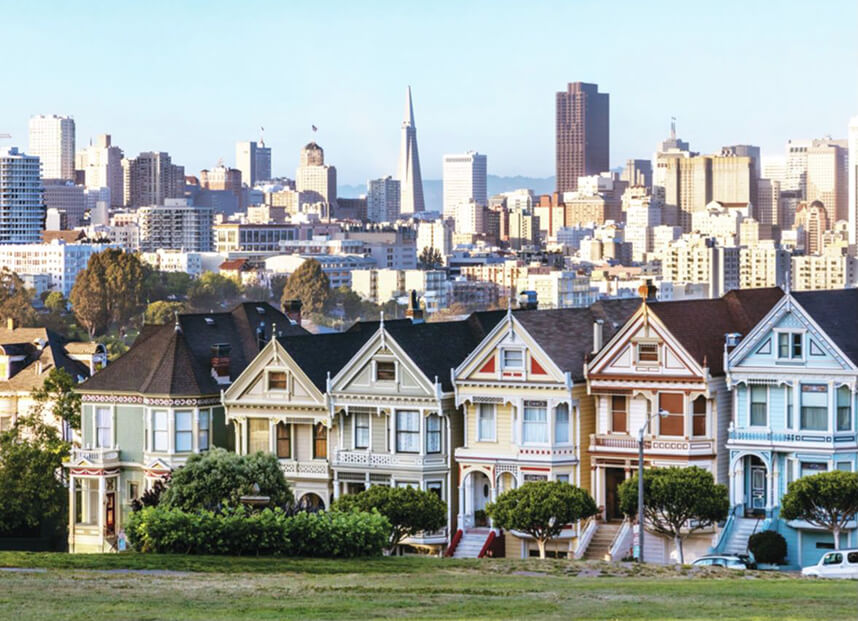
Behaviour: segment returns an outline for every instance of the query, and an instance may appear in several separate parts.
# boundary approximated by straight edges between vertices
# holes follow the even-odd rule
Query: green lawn
[[[506,560],[458,561],[428,558],[391,558],[343,561],[139,555],[87,555],[0,553],[0,567],[29,568],[25,571],[0,571],[0,618],[5,619],[162,619],[339,619],[365,618],[454,619],[755,619],[858,619],[858,583],[851,581],[817,581],[784,574],[703,569],[646,567],[562,561]]]

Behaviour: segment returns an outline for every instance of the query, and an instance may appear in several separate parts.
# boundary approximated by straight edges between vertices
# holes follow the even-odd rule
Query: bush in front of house
[[[217,513],[209,510],[189,511],[161,506],[144,508],[132,514],[126,528],[129,541],[136,550],[143,552],[230,555],[257,555],[325,557],[340,558],[380,555],[387,542],[390,525],[387,519],[379,514],[362,512],[348,513],[334,512],[302,513],[290,517],[279,508],[253,512],[245,507],[229,508]]]
[[[749,539],[748,544],[749,549],[758,563],[771,564],[783,564],[787,553],[787,543],[784,537],[775,531],[767,530],[753,534]]]

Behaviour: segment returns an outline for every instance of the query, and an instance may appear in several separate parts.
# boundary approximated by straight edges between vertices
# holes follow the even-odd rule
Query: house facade
[[[455,451],[459,483],[459,524],[466,539],[472,532],[474,538],[491,524],[485,516],[485,506],[499,495],[528,481],[550,480],[567,482],[590,490],[589,457],[585,447],[594,425],[593,401],[588,395],[583,373],[585,357],[600,348],[603,341],[628,317],[639,302],[634,300],[601,303],[590,308],[509,312],[453,372],[457,405],[464,409],[464,443]],[[523,557],[539,553],[535,543],[522,533],[507,533],[504,544],[506,556]],[[580,531],[571,524],[552,545],[552,554],[566,556],[574,551],[573,543]]]
[[[832,535],[805,522],[784,520],[779,517],[781,499],[791,482],[801,477],[835,469],[849,471],[858,470],[858,442],[856,414],[856,384],[858,380],[858,320],[853,310],[858,306],[858,290],[798,292],[787,294],[728,355],[728,382],[733,398],[733,411],[728,438],[731,515],[719,545],[720,550],[744,551],[749,532],[771,529],[781,533],[787,541],[789,565],[804,566],[816,563],[825,552],[833,547]],[[854,522],[841,535],[841,547],[858,545],[858,533]]]
[[[729,456],[724,449],[732,411],[732,398],[725,379],[724,357],[727,335],[746,333],[775,305],[782,295],[781,289],[774,288],[728,292],[723,298],[672,302],[654,302],[654,291],[644,290],[645,302],[608,343],[587,365],[587,387],[595,402],[595,430],[589,440],[591,491],[607,522],[622,520],[617,489],[622,482],[638,471],[638,433],[644,427],[644,467],[677,467],[698,466],[711,472],[718,483],[728,483]],[[647,561],[671,563],[672,543],[652,532],[645,540]],[[686,559],[705,553],[711,543],[713,531],[703,531],[686,542]]]
[[[274,330],[305,333],[271,305],[244,303],[229,312],[179,315],[175,325],[145,326],[129,351],[81,385],[82,409],[82,447],[73,449],[67,465],[69,477],[69,551],[74,552],[100,552],[115,549],[122,526],[129,514],[131,502],[187,460],[190,455],[206,451],[215,446],[232,448],[236,436],[227,426],[220,394],[247,365]]]

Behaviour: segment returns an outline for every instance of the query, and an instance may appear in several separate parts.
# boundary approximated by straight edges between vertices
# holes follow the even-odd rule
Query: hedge
[[[341,558],[380,555],[386,543],[391,527],[387,519],[378,513],[356,512],[338,512],[300,513],[289,517],[280,509],[266,509],[260,512],[252,512],[242,507],[217,513],[205,510],[192,512],[160,507],[147,507],[132,514],[126,528],[128,539],[134,549],[144,552],[231,555],[263,555]]]
[[[748,544],[749,549],[758,563],[783,564],[787,553],[787,544],[785,538],[777,532],[770,530],[766,530],[751,535]]]

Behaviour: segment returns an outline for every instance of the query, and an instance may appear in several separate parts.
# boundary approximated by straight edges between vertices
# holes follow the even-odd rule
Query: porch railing
[[[799,443],[822,444],[834,443],[838,444],[855,442],[855,435],[851,433],[818,433],[803,431],[782,431],[739,429],[733,428],[728,430],[728,440],[733,441],[740,441],[760,443]]]
[[[598,523],[595,517],[590,517],[585,522],[580,536],[576,544],[576,547],[574,553],[574,559],[578,560],[582,558],[598,528]]]
[[[113,448],[72,448],[70,458],[70,463],[75,464],[85,461],[95,465],[102,465],[109,464],[114,465],[119,463],[119,449]]]
[[[629,554],[633,544],[633,529],[631,519],[625,518],[612,543],[609,554],[611,560],[621,560]]]

